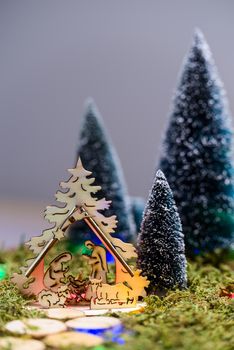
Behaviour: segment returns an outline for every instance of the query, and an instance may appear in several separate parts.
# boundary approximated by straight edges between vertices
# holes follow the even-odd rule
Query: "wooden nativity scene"
[[[68,181],[60,183],[60,187],[66,191],[57,191],[55,196],[57,201],[63,203],[63,207],[54,206],[48,206],[45,211],[45,219],[54,226],[43,231],[42,235],[33,237],[26,245],[34,254],[33,258],[26,260],[26,265],[20,268],[20,273],[14,273],[11,280],[16,284],[22,293],[26,295],[34,295],[38,303],[43,307],[64,307],[70,305],[87,305],[92,309],[120,308],[133,307],[137,304],[138,298],[146,295],[145,289],[149,284],[147,278],[141,275],[141,271],[135,267],[133,262],[137,255],[135,248],[131,243],[127,243],[113,236],[118,223],[115,215],[107,217],[102,213],[111,206],[111,201],[96,198],[95,194],[102,188],[96,185],[92,173],[84,168],[80,158],[75,168],[68,170],[71,175]],[[89,239],[85,240],[84,233],[84,246],[82,258],[89,268],[89,278],[84,278],[78,273],[73,275],[70,270],[70,265],[72,261],[72,254],[66,251],[56,256],[46,266],[45,259],[50,249],[66,237],[66,232],[72,224],[83,219],[100,243],[97,244],[95,240]],[[109,265],[107,261],[107,254],[111,254],[114,259],[115,268],[114,283],[108,280]]]

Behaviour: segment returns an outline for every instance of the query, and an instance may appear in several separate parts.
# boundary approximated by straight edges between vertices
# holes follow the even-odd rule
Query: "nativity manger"
[[[45,211],[45,219],[54,226],[43,231],[42,235],[33,237],[26,245],[33,252],[34,257],[26,261],[26,266],[20,268],[20,273],[14,273],[12,280],[19,288],[23,294],[35,296],[42,307],[63,307],[72,302],[78,304],[86,302],[93,309],[134,307],[139,297],[145,297],[145,289],[149,283],[145,277],[141,276],[141,271],[128,263],[137,256],[135,249],[131,243],[127,243],[118,238],[112,236],[117,225],[116,216],[104,217],[103,212],[110,207],[111,202],[104,199],[99,199],[94,196],[102,187],[97,186],[91,172],[86,170],[79,159],[75,168],[68,170],[71,176],[67,182],[61,182],[60,186],[66,192],[58,191],[55,196],[57,201],[66,204],[62,207],[48,206]],[[68,252],[61,253],[50,261],[47,268],[45,268],[45,257],[52,247],[65,237],[70,225],[83,219],[100,243],[90,239],[84,240],[85,251],[82,256],[89,266],[90,274],[88,279],[82,279],[82,276],[75,276],[71,274],[69,266],[72,260],[72,254]],[[107,251],[113,256],[115,263],[115,281],[111,284],[108,280],[108,272]]]

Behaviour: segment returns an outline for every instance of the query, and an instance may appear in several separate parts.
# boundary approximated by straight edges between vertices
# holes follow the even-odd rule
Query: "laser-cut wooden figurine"
[[[137,256],[134,246],[112,236],[117,225],[116,216],[105,217],[102,213],[112,203],[104,198],[99,200],[93,196],[102,188],[94,184],[95,179],[91,177],[92,173],[84,169],[80,158],[75,168],[67,170],[72,175],[67,182],[61,182],[60,186],[67,192],[57,191],[55,196],[57,201],[65,203],[65,207],[48,206],[45,211],[45,218],[55,226],[43,231],[42,235],[34,237],[25,245],[34,253],[35,257],[26,261],[26,265],[20,269],[20,273],[13,273],[12,281],[17,284],[22,293],[27,295],[34,294],[42,307],[62,307],[67,305],[72,298],[78,305],[81,300],[88,302],[93,309],[106,308],[115,308],[134,306],[140,296],[146,296],[145,288],[150,284],[145,277],[141,276],[141,271],[129,266],[128,261]],[[90,268],[90,279],[83,280],[81,276],[76,277],[70,274],[69,266],[72,256],[70,252],[65,252],[56,257],[50,262],[45,272],[44,259],[49,250],[64,237],[69,226],[77,220],[84,220],[101,242],[97,244],[90,240],[85,240],[85,247],[88,251],[82,255]],[[106,256],[108,250],[115,259],[115,284],[108,284],[108,267]]]

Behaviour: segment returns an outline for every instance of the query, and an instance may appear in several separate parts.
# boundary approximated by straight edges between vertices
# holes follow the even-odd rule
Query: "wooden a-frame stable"
[[[123,242],[122,240],[111,236],[115,231],[117,224],[116,216],[106,217],[101,213],[106,209],[108,209],[111,203],[104,198],[99,199],[94,196],[102,187],[94,185],[95,179],[91,177],[92,173],[84,169],[81,160],[79,159],[75,168],[67,170],[73,175],[65,182],[60,183],[61,188],[66,189],[66,192],[58,191],[55,196],[59,202],[65,203],[64,207],[52,206],[48,206],[45,211],[45,219],[54,224],[52,228],[47,229],[43,231],[42,235],[33,237],[26,244],[34,254],[34,258],[30,259],[26,261],[26,266],[21,267],[21,273],[15,273],[12,279],[19,287],[23,293],[38,295],[44,287],[43,283],[44,275],[44,258],[50,249],[60,240],[65,237],[65,232],[71,224],[79,220],[84,220],[105,247],[114,256],[116,268],[115,284],[126,281],[127,275],[133,279],[135,273],[129,265],[127,261],[137,256],[134,246],[130,243]]]

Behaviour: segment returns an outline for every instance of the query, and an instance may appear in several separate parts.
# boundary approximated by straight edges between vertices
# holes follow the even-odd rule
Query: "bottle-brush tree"
[[[208,46],[201,32],[198,29],[195,33],[192,45],[185,59],[175,96],[172,110],[164,142],[163,150],[159,166],[165,174],[172,190],[181,219],[185,236],[186,253],[191,256],[207,252],[212,252],[218,248],[228,248],[233,241],[234,225],[234,172],[232,156],[232,142],[233,134],[230,124],[231,120],[223,87],[218,76],[217,71]]]
[[[180,218],[175,203],[172,192],[166,179],[162,171],[158,170],[145,208],[140,233],[138,237],[138,266],[150,282],[149,293],[162,293],[169,289],[177,287],[181,289],[186,288],[186,263],[184,243],[184,238]]]
[[[87,100],[86,107],[82,124],[80,134],[77,152],[77,160],[80,156],[84,165],[84,166],[91,171],[97,182],[102,188],[99,194],[100,199],[104,197],[111,201],[111,206],[107,211],[107,215],[116,215],[118,221],[116,231],[116,235],[125,241],[134,241],[136,233],[136,226],[135,226],[131,203],[128,193],[121,165],[118,156],[104,125],[102,118],[96,106],[92,100]],[[70,233],[70,237],[77,242],[79,236],[88,229],[82,223],[78,223],[71,228]]]

